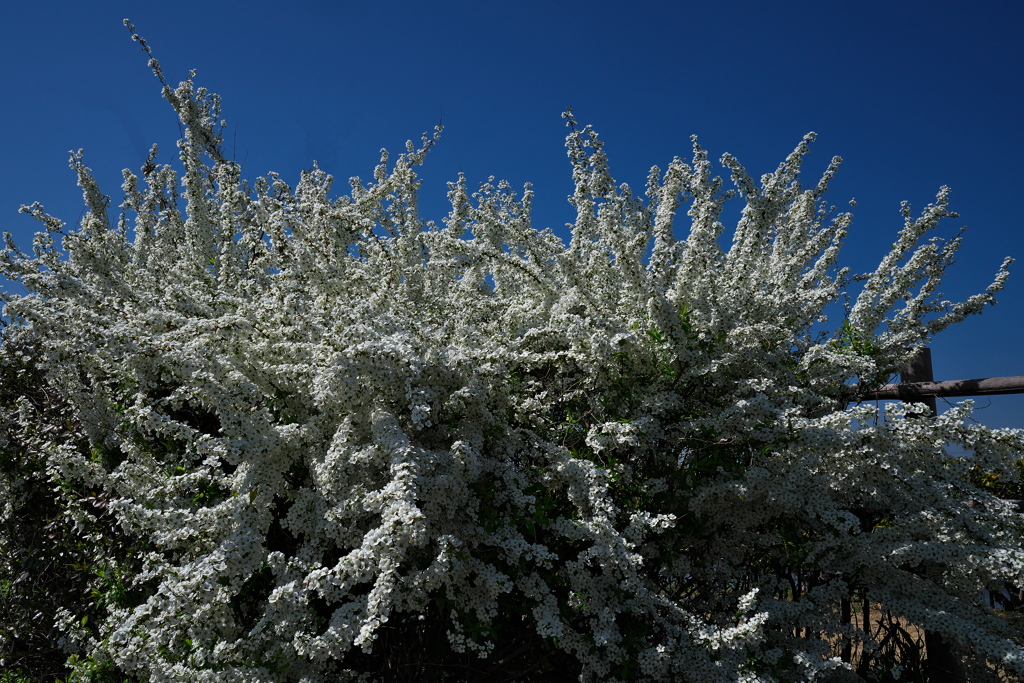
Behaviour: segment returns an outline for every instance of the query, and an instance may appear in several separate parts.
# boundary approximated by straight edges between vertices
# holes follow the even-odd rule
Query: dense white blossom
[[[598,135],[568,119],[576,217],[570,245],[530,224],[531,193],[490,182],[471,195],[463,177],[450,185],[451,212],[440,227],[417,214],[415,173],[436,135],[392,161],[384,152],[370,184],[353,177],[350,194],[332,199],[332,177],[314,166],[293,189],[274,173],[249,185],[220,151],[219,99],[190,80],[163,92],[181,117],[183,174],[150,160],[142,177],[125,170],[123,215],[112,227],[107,203],[78,152],[71,157],[89,211],[73,232],[37,204],[25,209],[45,224],[28,256],[8,236],[1,267],[31,293],[2,295],[17,335],[42,341],[41,365],[75,408],[75,424],[95,455],[56,441],[45,447],[52,480],[87,481],[114,494],[110,507],[123,527],[153,546],[135,583],[151,587],[137,607],[110,606],[107,620],[88,633],[71,613],[62,616],[69,643],[152,681],[328,681],[356,675],[388,628],[439,628],[453,650],[485,659],[503,656],[500,635],[516,625],[581,663],[581,680],[817,680],[845,667],[835,639],[872,640],[840,619],[839,605],[855,590],[969,654],[1024,674],[1024,639],[1017,625],[982,605],[982,590],[1024,584],[1024,523],[1012,508],[968,481],[972,464],[1011,480],[1024,447],[1022,433],[969,424],[970,401],[934,419],[903,405],[857,404],[867,391],[891,378],[935,333],[992,303],[1007,276],[1006,262],[987,291],[954,306],[934,291],[960,240],[919,242],[948,212],[945,188],[917,219],[905,208],[905,226],[832,337],[809,332],[846,290],[848,272],[834,268],[852,217],[834,213],[822,198],[840,160],[809,190],[797,180],[812,134],[773,172],[755,182],[732,156],[722,158],[736,189],[725,193],[703,149],[651,172],[646,202],[612,180]],[[746,203],[728,252],[720,248],[722,205],[733,196]],[[972,460],[950,458],[950,444],[969,450]],[[685,205],[690,232],[676,224]]]

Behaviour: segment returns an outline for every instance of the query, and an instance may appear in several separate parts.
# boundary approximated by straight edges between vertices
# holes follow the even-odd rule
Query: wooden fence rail
[[[953,380],[937,382],[908,382],[884,385],[866,397],[870,399],[886,399],[913,400],[928,397],[964,397],[1024,393],[1024,375],[992,378]]]

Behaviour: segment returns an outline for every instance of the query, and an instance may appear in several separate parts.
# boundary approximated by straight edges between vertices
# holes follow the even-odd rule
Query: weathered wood
[[[909,362],[901,373],[901,380],[905,384],[934,383],[931,349],[922,347]],[[927,396],[920,399],[929,406],[932,417],[937,415],[937,400],[935,396]]]
[[[933,415],[936,411],[936,397],[964,397],[1024,393],[1024,376],[1013,376],[989,378],[954,380],[934,382],[930,349],[922,347],[901,374],[902,383],[884,385],[865,395],[865,400],[886,399],[894,399],[926,403],[932,409]]]
[[[892,398],[908,399],[927,404],[933,417],[937,415],[937,396],[947,396],[960,394],[940,393],[940,385],[956,385],[958,382],[934,382],[931,352],[929,348],[922,348],[903,370],[901,377],[905,383],[891,385],[895,394]],[[925,672],[927,683],[969,683],[965,672],[955,648],[938,633],[930,630],[925,630],[925,649],[927,658],[925,662]],[[926,566],[925,571],[934,574],[940,572],[936,566]],[[974,380],[978,382],[991,380]]]
[[[990,378],[954,380],[936,382],[932,381],[912,382],[885,385],[866,395],[867,399],[881,399],[920,400],[929,397],[962,397],[1024,393],[1024,376],[1011,376]]]

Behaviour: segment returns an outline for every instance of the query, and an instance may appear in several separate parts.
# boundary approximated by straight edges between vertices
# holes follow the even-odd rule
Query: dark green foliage
[[[50,479],[39,445],[48,440],[71,444],[90,454],[89,444],[82,439],[70,411],[33,362],[39,350],[27,344],[13,345],[3,336],[0,359],[0,475],[12,484],[11,515],[0,522],[0,667],[5,673],[3,683],[50,683],[69,675],[68,653],[61,648],[61,634],[55,624],[57,610],[62,607],[81,617],[80,625],[89,631],[105,614],[105,604],[138,605],[155,586],[132,587],[130,578],[136,570],[143,547],[138,541],[125,535],[108,511],[109,493],[78,483]],[[123,682],[127,677],[108,666],[95,666],[94,683]],[[84,511],[77,526],[71,515],[72,508]],[[30,419],[24,427],[18,424],[19,411]],[[95,454],[104,461],[107,454]]]

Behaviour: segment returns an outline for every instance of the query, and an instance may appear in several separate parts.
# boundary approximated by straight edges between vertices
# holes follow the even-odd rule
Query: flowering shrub
[[[332,178],[314,166],[293,189],[274,173],[249,185],[221,151],[219,99],[190,78],[163,94],[180,115],[182,175],[157,162],[155,146],[141,176],[126,170],[117,225],[80,152],[71,158],[88,210],[78,230],[68,231],[38,203],[24,209],[43,223],[30,257],[8,236],[1,267],[31,293],[4,295],[9,343],[35,339],[37,365],[72,413],[60,438],[43,434],[33,442],[55,490],[75,484],[103,495],[109,531],[136,540],[97,545],[94,566],[134,567],[86,621],[69,606],[57,616],[80,679],[103,667],[151,681],[292,681],[482,679],[640,681],[798,681],[901,677],[880,636],[850,624],[852,600],[938,633],[980,671],[989,663],[1024,674],[1024,637],[1014,614],[996,614],[982,592],[1024,583],[1024,523],[1010,506],[972,482],[972,467],[1015,482],[1024,433],[969,424],[970,400],[936,418],[918,405],[864,405],[858,399],[893,375],[936,333],[991,304],[1007,278],[1008,258],[986,291],[954,306],[934,291],[960,242],[921,241],[949,213],[945,188],[917,219],[904,205],[905,226],[834,334],[810,332],[852,280],[834,265],[852,216],[834,212],[822,199],[840,159],[808,190],[797,179],[812,135],[758,184],[729,154],[722,157],[736,190],[725,191],[695,139],[692,160],[651,170],[645,201],[612,180],[599,138],[567,115],[577,214],[570,245],[530,225],[530,187],[520,197],[504,182],[470,193],[462,176],[448,187],[452,208],[442,227],[419,217],[415,171],[438,136],[425,137],[390,164],[384,152],[370,184],[353,177],[349,195],[331,198]],[[719,247],[722,205],[733,197],[746,203],[727,253]],[[675,238],[674,222],[686,203],[688,238]],[[951,443],[971,451],[970,461],[947,456]],[[28,404],[13,433],[33,427]],[[867,653],[850,669],[853,643]],[[82,504],[64,499],[72,518]]]
[[[52,681],[66,672],[64,645],[70,644],[57,627],[57,615],[73,606],[79,627],[106,616],[105,605],[110,600],[129,603],[142,597],[129,583],[140,566],[137,558],[144,547],[141,539],[124,533],[106,508],[111,492],[77,481],[64,479],[48,470],[44,451],[57,445],[88,447],[68,426],[73,411],[48,382],[35,361],[40,347],[23,338],[18,344],[6,339],[0,349],[0,519],[0,657],[0,669],[8,673],[31,672],[31,678],[11,678],[8,683]]]

